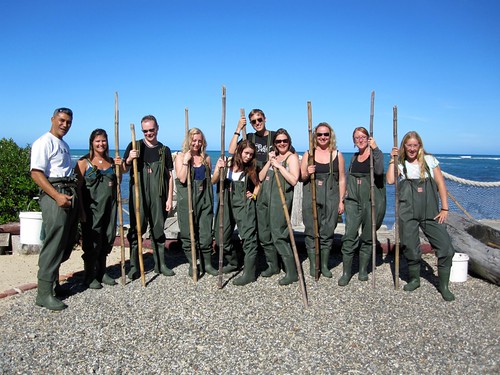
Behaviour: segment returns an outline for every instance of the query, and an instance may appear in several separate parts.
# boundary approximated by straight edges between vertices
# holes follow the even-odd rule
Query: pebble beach
[[[450,288],[457,298],[452,302],[445,302],[437,290],[436,257],[430,253],[423,256],[421,287],[412,293],[402,291],[406,279],[405,264],[402,260],[400,290],[394,290],[393,277],[394,264],[392,255],[380,255],[377,263],[375,289],[372,284],[372,272],[368,282],[360,282],[356,273],[347,287],[336,285],[342,271],[340,252],[336,250],[329,259],[334,279],[321,277],[317,283],[308,274],[309,264],[304,253],[300,253],[304,271],[309,307],[304,306],[298,283],[279,287],[278,280],[283,274],[268,278],[259,277],[256,282],[240,288],[230,283],[237,273],[225,275],[223,289],[217,289],[217,278],[209,275],[201,277],[195,285],[188,275],[188,266],[181,251],[168,251],[167,263],[173,266],[177,276],[167,278],[153,274],[151,260],[146,256],[146,288],[137,280],[99,290],[82,289],[83,272],[75,273],[65,285],[71,295],[63,300],[69,307],[61,312],[54,312],[35,306],[36,289],[11,297],[0,313],[0,374],[264,374],[498,374],[500,370],[500,287],[470,275],[465,283],[452,283]],[[119,266],[111,267],[112,276],[119,278]],[[265,267],[261,258],[258,270]]]

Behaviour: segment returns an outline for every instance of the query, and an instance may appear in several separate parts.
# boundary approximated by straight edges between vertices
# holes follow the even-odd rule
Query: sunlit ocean
[[[442,170],[457,177],[469,180],[483,182],[500,182],[500,155],[468,155],[434,154],[440,163]],[[463,207],[476,219],[500,219],[500,214],[500,192],[500,188],[478,188],[460,184],[447,180],[447,186],[450,192]],[[393,185],[387,185],[387,208],[384,223],[389,229],[394,225],[395,193]],[[129,191],[129,174],[124,174],[122,181],[121,190],[123,199],[128,199]],[[72,158],[75,165],[77,160],[88,152],[88,150],[80,149],[71,150]],[[209,151],[213,166],[220,155],[220,151]],[[353,153],[344,153],[347,169]],[[450,210],[461,212],[450,199]],[[389,154],[384,154],[386,169],[390,158]],[[124,214],[124,222],[128,224],[128,216]],[[110,156],[114,155],[115,151],[111,149]],[[124,150],[119,153],[123,156]],[[304,152],[298,152],[300,156]]]

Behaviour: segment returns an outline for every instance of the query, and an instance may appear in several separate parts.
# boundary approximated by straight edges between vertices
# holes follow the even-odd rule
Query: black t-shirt
[[[138,160],[139,166],[140,168],[144,162],[149,163],[156,162],[160,160],[161,156],[160,150],[165,147],[165,166],[169,171],[173,170],[173,163],[172,158],[171,151],[168,146],[165,146],[160,142],[154,147],[149,147],[142,139],[137,142],[140,152]],[[127,147],[124,156],[125,161],[128,157],[132,148],[132,142]]]

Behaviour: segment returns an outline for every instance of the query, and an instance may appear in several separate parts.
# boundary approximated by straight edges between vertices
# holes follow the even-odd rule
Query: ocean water
[[[446,172],[457,177],[478,182],[500,182],[500,155],[467,155],[435,154],[440,163],[441,169]],[[484,188],[460,184],[453,181],[446,180],[447,188],[461,206],[476,219],[500,219],[500,187],[492,188]],[[389,229],[394,225],[395,197],[394,185],[387,185],[387,208],[384,223]],[[128,199],[129,191],[129,174],[125,174],[122,179],[121,190],[123,199]],[[88,150],[76,149],[71,151],[74,164],[81,157],[86,154]],[[209,151],[213,166],[220,155],[220,151]],[[462,212],[450,198],[449,205],[451,211]],[[353,153],[344,153],[347,169]],[[390,159],[389,154],[384,154],[386,169]],[[124,213],[124,222],[128,224],[128,216]],[[115,150],[110,150],[111,157],[115,154]],[[123,156],[124,150],[121,150],[119,154]],[[128,210],[128,205],[124,205],[124,209]],[[299,152],[300,156],[304,152]]]

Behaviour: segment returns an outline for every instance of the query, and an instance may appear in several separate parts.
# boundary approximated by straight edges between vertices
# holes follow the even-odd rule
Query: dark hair
[[[53,117],[54,117],[59,113],[64,113],[72,117],[73,119],[73,111],[70,109],[65,107],[61,107],[54,110]]]
[[[110,162],[111,160],[109,156],[109,147],[108,136],[105,130],[99,128],[92,131],[89,138],[89,152],[80,159],[87,159],[92,160],[93,156],[94,158],[93,142],[96,137],[101,135],[105,137],[107,143],[107,147],[104,155],[105,159],[106,160]]]
[[[275,143],[276,139],[278,135],[286,135],[288,139],[288,150],[286,151],[290,151],[292,148],[292,140],[289,134],[286,129],[282,128],[281,128],[276,131],[272,140],[273,146]]]
[[[141,120],[141,124],[145,121],[153,121],[155,123],[155,127],[158,128],[159,126],[157,121],[155,117],[156,116],[151,115],[148,115],[144,116]]]
[[[237,146],[232,162],[250,178],[253,184],[256,186],[259,184],[259,179],[257,178],[256,165],[256,147],[254,143],[247,139],[248,140],[242,140]],[[252,159],[248,163],[244,163],[242,157],[242,153],[245,148],[251,148],[254,152]]]

